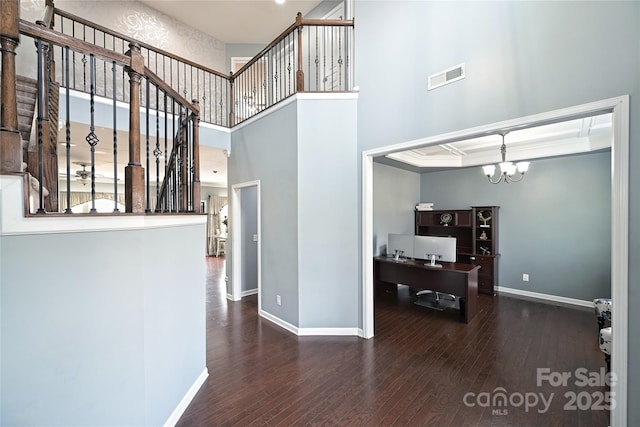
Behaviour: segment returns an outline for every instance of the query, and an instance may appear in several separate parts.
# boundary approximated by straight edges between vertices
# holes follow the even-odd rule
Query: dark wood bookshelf
[[[445,237],[455,237],[457,241],[457,262],[472,264],[480,267],[478,278],[478,292],[494,295],[498,281],[498,206],[476,206],[466,210],[445,210],[415,211],[415,234]]]

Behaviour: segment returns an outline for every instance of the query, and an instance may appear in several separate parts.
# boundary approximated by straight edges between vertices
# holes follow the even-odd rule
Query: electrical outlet
[[[258,240],[258,236],[257,234],[253,234],[253,242],[257,242]]]
[[[280,295],[276,295],[276,301],[277,305],[281,305],[282,304],[282,300]]]
[[[525,273],[523,273],[522,278],[523,281],[528,282],[529,280],[529,274]]]

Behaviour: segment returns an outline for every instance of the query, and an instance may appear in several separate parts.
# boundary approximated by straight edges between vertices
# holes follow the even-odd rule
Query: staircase
[[[16,78],[16,91],[18,114],[18,129],[21,137],[23,153],[23,170],[26,170],[29,156],[29,151],[36,152],[35,144],[31,147],[29,147],[34,119],[37,96],[37,80],[18,75]],[[35,201],[38,197],[39,191],[39,181],[33,176],[37,174],[37,170],[29,171],[29,180],[30,188],[29,193],[31,194],[29,212],[35,212]],[[43,194],[45,198],[50,194],[47,188],[43,188]]]
[[[17,101],[18,113],[18,128],[21,136],[23,147],[23,159],[26,159],[26,153],[28,149],[28,145],[31,135],[34,117],[37,94],[37,80],[28,78],[23,76],[17,76],[16,79]]]

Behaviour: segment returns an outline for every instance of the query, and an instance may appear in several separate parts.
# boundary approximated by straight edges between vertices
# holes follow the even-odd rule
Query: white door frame
[[[261,185],[260,180],[256,180],[232,185],[231,190],[231,203],[229,207],[229,215],[231,226],[231,266],[232,270],[231,281],[231,290],[230,299],[233,301],[239,301],[242,297],[242,237],[242,213],[241,190],[251,187],[256,187],[257,209],[257,267],[258,297],[258,312],[261,312]]]
[[[627,426],[628,332],[628,261],[629,151],[629,96],[625,95],[581,105],[496,123],[431,137],[364,151],[362,156],[362,243],[362,317],[363,337],[370,338],[374,336],[373,272],[373,158],[393,153],[430,145],[435,145],[458,139],[465,139],[493,133],[500,129],[522,126],[531,127],[586,116],[609,112],[613,114],[611,170],[612,248],[611,259],[612,269],[611,273],[612,299],[619,302],[612,313],[613,341],[611,371],[617,375],[618,381],[612,389],[615,393],[615,406],[611,412],[611,426]]]

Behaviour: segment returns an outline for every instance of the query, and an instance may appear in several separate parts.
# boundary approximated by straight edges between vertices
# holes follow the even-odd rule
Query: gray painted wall
[[[205,367],[204,244],[204,224],[198,225],[140,230],[31,235],[3,235],[0,241],[1,288],[2,412],[1,425],[162,425]],[[157,251],[168,245],[179,245],[180,251]],[[135,242],[136,252],[130,252],[131,242]]]
[[[253,240],[253,236],[258,234],[258,219],[257,215],[258,209],[258,205],[257,186],[243,188],[240,195],[242,207],[241,218],[242,261],[242,275],[243,281],[241,284],[241,291],[253,290],[257,290],[258,286],[258,266],[257,262],[258,252],[258,246],[257,242]]]
[[[229,188],[236,184],[259,180],[261,184],[261,231],[262,243],[261,247],[262,275],[262,309],[293,325],[298,325],[298,246],[297,237],[298,223],[297,206],[298,202],[297,153],[297,110],[295,104],[289,104],[269,114],[268,119],[262,118],[251,122],[235,130],[231,136],[233,148],[228,163],[228,182]],[[227,258],[227,272],[231,278],[227,286],[231,286],[233,265],[232,249],[229,245],[230,252]],[[282,305],[276,305],[276,295],[282,295]],[[233,211],[233,202],[230,207]]]
[[[533,160],[529,174],[519,183],[491,185],[485,178],[480,167],[421,174],[421,200],[435,203],[435,209],[467,209],[471,206],[499,205],[499,286],[580,299],[589,301],[597,297],[609,297],[611,292],[611,182],[611,156],[609,152],[550,159]],[[530,282],[522,282],[522,273],[530,274]]]
[[[360,88],[360,101],[358,107],[358,150],[364,150],[553,110],[626,94],[630,94],[630,165],[640,163],[640,123],[637,119],[640,108],[640,2],[458,2],[356,1],[356,45],[357,59],[356,82]],[[639,169],[630,169],[629,280],[629,307],[640,306],[640,294],[634,284],[640,282],[640,265],[635,261],[640,255],[640,200],[636,183],[640,182]],[[426,92],[426,76],[464,62],[468,74],[465,79],[432,91]],[[640,323],[640,311],[629,310],[629,361],[640,359],[640,336],[634,326]],[[629,396],[640,395],[640,366],[629,364]],[[640,425],[640,406],[629,405],[629,425]],[[402,78],[393,78],[400,70]]]
[[[420,174],[408,171],[378,163],[373,163],[373,220],[374,255],[385,254],[389,233],[406,234],[414,234],[414,213],[415,205],[420,201]]]
[[[263,310],[299,328],[328,327],[355,328],[358,312],[352,308],[359,306],[357,281],[358,243],[357,192],[355,132],[356,99],[344,100],[296,100],[234,131],[232,135],[233,150],[229,163],[229,186],[260,179],[261,187],[261,213],[262,263],[261,294]],[[282,306],[276,305],[276,295],[282,295]],[[230,263],[236,262],[230,255]]]
[[[300,316],[299,326],[305,328],[354,328],[358,321],[358,311],[353,309],[359,305],[357,284],[359,271],[354,267],[359,264],[358,251],[359,245],[358,238],[360,230],[357,212],[359,206],[356,165],[358,161],[356,145],[357,139],[355,118],[357,114],[357,99],[344,100],[298,100],[298,245]]]

